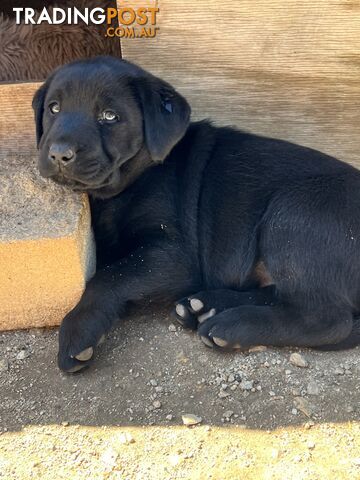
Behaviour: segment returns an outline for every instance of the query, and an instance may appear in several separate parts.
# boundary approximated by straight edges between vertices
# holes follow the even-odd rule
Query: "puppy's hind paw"
[[[201,323],[216,314],[216,311],[213,307],[207,310],[202,300],[196,296],[190,297],[186,297],[182,299],[177,302],[173,311],[172,316],[185,328],[189,328],[193,330],[197,329],[199,323]]]

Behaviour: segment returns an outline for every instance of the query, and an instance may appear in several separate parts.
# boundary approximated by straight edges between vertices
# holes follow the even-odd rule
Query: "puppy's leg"
[[[208,319],[199,326],[198,333],[205,344],[209,346],[218,346],[224,348],[238,348],[245,349],[254,345],[291,346],[302,346],[313,347],[323,345],[336,344],[348,337],[352,329],[353,319],[351,311],[343,310],[334,306],[311,312],[304,312],[282,305],[274,306],[243,306],[227,310]]]
[[[199,323],[203,323],[207,319],[225,310],[243,305],[272,305],[276,303],[275,286],[272,285],[267,287],[245,291],[240,291],[225,289],[202,291],[188,297],[186,297],[176,302],[175,307],[172,314],[179,323],[186,328],[196,329]]]
[[[65,317],[61,325],[59,335],[59,345],[58,364],[61,370],[73,373],[86,367],[91,361],[94,353],[94,349],[102,338],[111,328],[115,321],[124,315],[128,302],[135,303],[148,299],[159,300],[173,300],[180,295],[192,290],[196,284],[189,285],[190,280],[195,278],[196,274],[189,269],[180,256],[181,249],[167,245],[149,250],[140,249],[117,263],[98,271],[88,284],[79,304]]]

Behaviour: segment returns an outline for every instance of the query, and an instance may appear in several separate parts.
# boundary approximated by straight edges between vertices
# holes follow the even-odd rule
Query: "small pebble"
[[[343,368],[341,367],[337,367],[334,371],[335,375],[344,375],[344,373],[345,373]]]
[[[171,421],[173,419],[173,415],[172,414],[168,414],[167,416],[166,414],[166,420]]]
[[[299,353],[295,352],[297,353],[292,353],[290,356],[290,363],[296,366],[301,368],[305,368],[308,367],[308,363],[304,357]]]
[[[123,432],[125,433],[121,433],[118,437],[119,442],[122,444],[130,444],[135,443],[135,441],[131,434],[128,432]]]
[[[159,400],[155,400],[153,403],[153,407],[156,409],[160,409],[162,405],[160,401]]]
[[[182,415],[182,420],[183,424],[187,426],[196,425],[202,422],[202,418],[196,415],[192,414],[186,414]]]
[[[234,412],[230,410],[226,411],[225,411],[222,416],[227,419],[229,419],[233,416]]]
[[[170,324],[168,328],[169,331],[172,332],[176,332],[177,330],[176,326],[174,324]]]
[[[155,379],[151,379],[150,381],[150,385],[156,387],[158,384],[156,380]]]
[[[280,454],[279,450],[275,449],[273,449],[271,453],[271,457],[274,459],[278,459],[279,458],[279,454]]]
[[[27,350],[21,350],[17,355],[17,357],[16,355],[17,360],[22,360],[27,358],[32,354]]]
[[[253,381],[243,380],[240,385],[240,388],[243,390],[247,390],[247,391],[252,389],[253,387],[253,383],[254,383]]]
[[[260,346],[255,346],[248,349],[249,353],[253,353],[266,351],[267,349],[267,347],[262,345],[258,345]]]

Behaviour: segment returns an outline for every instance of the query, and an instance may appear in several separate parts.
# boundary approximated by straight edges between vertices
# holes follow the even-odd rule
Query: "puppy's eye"
[[[110,110],[106,110],[102,112],[99,118],[100,123],[101,122],[114,123],[119,120],[119,116],[114,112]]]
[[[49,105],[49,109],[52,114],[56,114],[60,112],[60,104],[57,102],[53,102]]]

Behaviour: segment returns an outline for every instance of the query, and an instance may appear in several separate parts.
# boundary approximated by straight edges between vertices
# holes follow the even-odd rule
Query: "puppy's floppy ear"
[[[44,104],[45,98],[48,88],[48,82],[45,82],[36,92],[33,98],[32,105],[34,112],[35,116],[36,136],[37,147],[39,147],[40,140],[43,134],[43,125],[42,120],[43,122]]]
[[[147,76],[142,76],[135,79],[135,85],[137,96],[142,108],[144,120],[144,129],[146,145],[153,160],[157,162],[163,161],[178,141],[182,138],[186,131],[189,124],[191,109],[185,98],[180,95],[170,84],[151,75]]]

